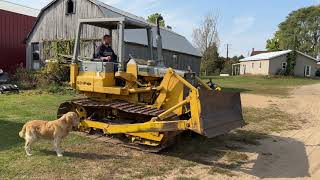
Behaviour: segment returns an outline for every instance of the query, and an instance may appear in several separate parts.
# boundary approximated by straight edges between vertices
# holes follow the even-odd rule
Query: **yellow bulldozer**
[[[148,23],[130,19],[125,17],[114,18],[83,19],[79,20],[75,41],[74,53],[70,67],[70,85],[86,98],[70,100],[61,104],[57,112],[58,117],[67,112],[72,111],[77,112],[81,120],[79,131],[90,132],[99,132],[109,136],[113,136],[119,138],[128,144],[146,147],[160,150],[172,144],[183,131],[191,131],[210,138],[226,133],[233,129],[244,126],[240,97],[240,93],[226,92],[213,89],[204,82],[191,70],[177,70],[163,66],[162,45],[159,23],[157,28],[157,61],[153,57],[153,47],[152,26]],[[84,25],[90,25],[109,29],[111,35],[113,30],[117,30],[117,42],[118,63],[106,62],[99,59],[93,59],[89,61],[79,56],[81,31]],[[147,33],[149,60],[131,58],[128,62],[124,60],[124,29],[145,29]]]

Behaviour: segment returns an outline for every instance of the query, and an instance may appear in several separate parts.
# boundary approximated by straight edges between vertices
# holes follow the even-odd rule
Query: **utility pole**
[[[230,46],[232,45],[227,43],[226,45],[227,49],[227,57],[226,58],[228,62],[229,59],[229,46]]]

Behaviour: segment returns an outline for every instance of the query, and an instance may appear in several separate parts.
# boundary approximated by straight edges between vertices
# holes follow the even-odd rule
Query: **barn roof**
[[[163,42],[162,44],[164,49],[178,52],[196,56],[201,56],[198,50],[194,47],[192,45],[184,36],[180,35],[173,31],[169,29],[165,28],[161,28],[162,38]],[[107,17],[107,11],[111,11],[121,16],[125,16],[127,18],[132,19],[136,21],[141,21],[149,24],[153,26],[153,31],[154,41],[156,35],[155,24],[149,23],[143,18],[127,12],[106,4],[100,1],[96,0],[87,0],[99,6],[103,14]],[[135,43],[138,44],[147,45],[147,38],[146,31],[139,29],[131,29],[129,30],[125,30],[125,39],[124,37],[125,42]],[[31,32],[26,39],[28,39],[44,11],[52,5],[59,0],[53,0],[46,6],[41,10],[39,14],[36,22]],[[157,47],[155,40],[153,46]]]
[[[268,60],[284,55],[288,54],[289,53],[293,51],[291,50],[284,50],[282,51],[278,51],[263,53],[248,57],[244,58],[238,61],[241,61],[239,62],[251,61]],[[310,56],[306,54],[299,51],[296,52],[315,61],[317,61],[317,59]]]
[[[164,29],[161,29],[162,41],[162,45],[164,49],[179,52],[196,56],[200,56],[200,54],[185,37]],[[146,45],[148,44],[146,31],[141,29],[131,29],[125,31],[125,41],[139,44]],[[153,27],[153,40],[154,38],[153,45],[155,47],[157,47],[157,44],[155,40],[156,38],[156,27]]]
[[[37,17],[39,10],[37,9],[32,8],[25,6],[10,2],[3,0],[1,0],[0,3],[0,10],[3,10],[16,13],[19,14],[33,17]]]

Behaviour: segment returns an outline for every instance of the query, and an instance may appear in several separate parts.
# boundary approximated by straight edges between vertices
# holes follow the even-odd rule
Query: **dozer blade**
[[[226,92],[215,92],[204,89],[199,90],[200,95],[201,111],[201,127],[203,130],[203,135],[209,138],[211,138],[219,135],[224,134],[236,128],[241,127],[245,125],[245,123],[243,119],[241,101],[240,97],[240,93]]]

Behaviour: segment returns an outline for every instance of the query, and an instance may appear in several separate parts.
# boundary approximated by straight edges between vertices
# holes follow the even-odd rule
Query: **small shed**
[[[75,35],[78,20],[85,18],[104,18],[125,17],[136,20],[146,22],[145,19],[121,10],[96,0],[54,0],[42,9],[32,30],[27,37],[27,65],[28,69],[39,69],[44,61],[53,57],[57,57],[60,54],[72,54]],[[184,70],[187,70],[189,66],[194,72],[199,72],[201,59],[200,54],[184,36],[178,34],[170,29],[162,28],[161,30],[163,42],[163,52],[164,62],[166,66]],[[131,57],[148,59],[147,40],[146,30],[126,30],[124,35],[125,45],[125,58],[128,59]],[[92,58],[95,49],[101,42],[101,37],[105,34],[109,34],[108,30],[88,25],[86,25],[81,36],[81,49],[80,55],[86,57]],[[116,54],[117,52],[116,39],[114,37],[112,44]],[[156,43],[154,42],[154,57],[157,58],[156,47]],[[156,35],[155,24],[153,30],[154,40]],[[113,35],[118,32],[112,32]]]
[[[14,71],[18,64],[25,64],[26,54],[26,48],[24,42],[25,38],[32,28],[33,24],[34,23],[39,12],[38,10],[20,5],[2,0],[0,2],[0,69],[4,69],[6,71]]]
[[[287,62],[288,54],[292,52],[292,50],[285,50],[281,51],[278,51],[262,53],[252,56],[241,59],[239,63],[233,65],[233,75],[244,75],[248,74],[253,75],[275,75],[282,71],[284,71],[287,67]],[[294,73],[295,76],[306,77],[312,77],[316,76],[316,73],[318,69],[317,63],[317,59],[310,56],[304,53],[297,51],[297,54],[295,62]]]

